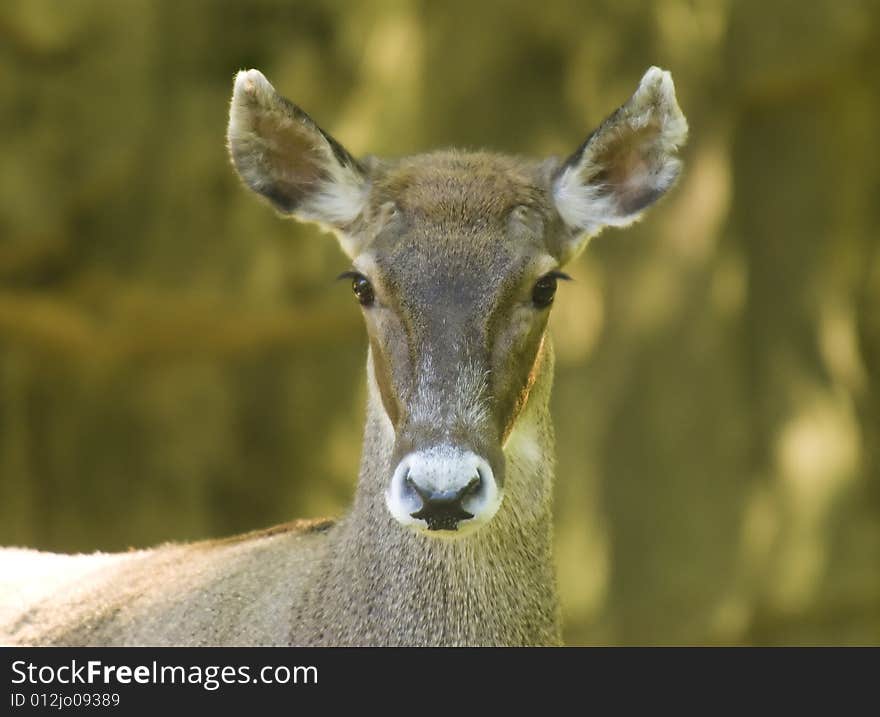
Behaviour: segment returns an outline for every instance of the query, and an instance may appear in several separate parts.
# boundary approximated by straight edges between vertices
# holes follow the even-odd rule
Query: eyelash
[[[557,270],[553,270],[542,276],[541,278],[554,278],[559,280],[568,281],[573,281],[572,277],[564,272]]]

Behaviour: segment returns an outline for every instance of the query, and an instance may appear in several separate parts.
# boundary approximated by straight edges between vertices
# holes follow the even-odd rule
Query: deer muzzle
[[[439,445],[426,449],[410,452],[399,461],[385,495],[387,507],[393,516],[403,525],[440,537],[455,537],[466,534],[488,523],[501,505],[502,490],[488,461],[472,451],[451,445]]]

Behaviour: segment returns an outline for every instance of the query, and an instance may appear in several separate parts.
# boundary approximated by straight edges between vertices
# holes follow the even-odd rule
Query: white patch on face
[[[552,500],[553,452],[552,437],[543,430],[533,416],[525,416],[518,421],[503,449],[505,460],[505,488],[512,505],[516,506],[516,518],[520,526],[539,523],[547,518],[547,510]]]
[[[403,525],[411,527],[432,536],[447,537],[459,537],[475,530],[491,520],[500,506],[503,497],[490,466],[486,460],[470,451],[464,451],[449,444],[407,454],[400,462],[385,493],[386,505],[393,516]],[[479,477],[479,487],[461,501],[461,508],[474,516],[458,523],[456,530],[428,530],[428,521],[412,516],[424,507],[419,491],[426,494],[455,493],[465,490],[475,477]]]
[[[510,434],[503,448],[506,457],[511,460],[531,466],[538,466],[546,460],[544,448],[540,442],[535,426],[531,421],[525,419],[517,422]]]

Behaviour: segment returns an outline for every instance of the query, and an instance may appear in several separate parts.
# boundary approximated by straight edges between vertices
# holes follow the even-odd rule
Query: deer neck
[[[552,495],[553,435],[548,406],[552,374],[552,350],[549,354],[522,413],[505,446],[506,474],[504,502],[493,520],[474,534],[461,538],[432,538],[397,524],[384,504],[384,489],[391,471],[394,431],[384,411],[373,374],[372,359],[368,359],[368,411],[359,481],[353,509],[336,530],[316,597],[323,625],[340,632],[324,639],[335,644],[556,644],[560,638],[554,566],[552,560]]]

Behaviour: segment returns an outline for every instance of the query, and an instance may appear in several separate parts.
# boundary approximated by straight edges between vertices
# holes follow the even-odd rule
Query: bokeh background
[[[364,410],[365,335],[349,287],[332,279],[348,264],[330,236],[281,219],[239,185],[224,154],[224,130],[233,73],[254,66],[354,152],[399,155],[452,145],[539,155],[568,153],[630,93],[651,63],[671,69],[692,130],[679,187],[638,227],[602,234],[570,271],[578,281],[562,286],[551,323],[559,360],[553,408],[558,431],[557,556],[567,642],[578,644],[816,644],[880,643],[880,85],[880,2],[762,0],[342,2],[127,0],[6,0],[0,7],[0,542],[60,551],[109,550],[234,533],[298,517],[341,513],[352,496]]]

